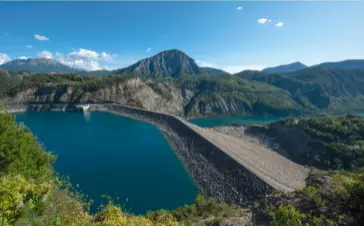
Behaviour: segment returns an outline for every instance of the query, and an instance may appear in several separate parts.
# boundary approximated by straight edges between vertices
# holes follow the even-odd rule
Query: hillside
[[[294,63],[283,65],[278,66],[274,67],[271,67],[263,69],[262,71],[268,73],[279,73],[292,72],[303,69],[307,68],[308,67],[300,62],[294,62]]]
[[[10,61],[4,64],[0,65],[0,68],[11,72],[28,71],[34,73],[56,72],[73,72],[78,71],[78,70],[61,63],[53,59],[39,58],[35,59],[18,59]]]
[[[364,70],[325,69],[320,67],[314,67],[288,73],[280,73],[268,74],[263,72],[253,71],[244,71],[236,75],[251,81],[256,81],[266,83],[287,91],[292,98],[298,103],[308,109],[314,109],[334,113],[341,113],[360,110],[364,108]]]
[[[200,67],[201,74],[212,75],[229,75],[231,74],[223,70],[209,67]]]
[[[37,107],[49,108],[62,104],[71,107],[78,102],[92,102],[109,101],[145,108],[151,110],[156,110],[189,117],[195,117],[221,115],[270,115],[274,114],[285,115],[296,115],[313,113],[303,108],[288,96],[286,92],[267,84],[254,82],[234,76],[215,76],[209,75],[179,77],[179,79],[170,81],[165,80],[143,80],[136,76],[89,77],[71,74],[38,74],[25,77],[19,82],[3,92],[1,102],[8,106],[24,103],[31,103]]]
[[[364,118],[357,116],[347,116],[343,117],[309,118],[288,119],[268,124],[266,127],[254,126],[249,128],[244,132],[253,135],[257,135],[261,134],[269,138],[280,147],[289,158],[302,165],[306,165],[325,170],[336,169],[355,170],[364,166]]]
[[[5,70],[0,69],[0,84],[1,82],[0,89],[0,94],[4,92],[9,89],[9,88],[19,84],[22,82],[24,76],[29,76],[29,73],[15,73],[9,72]]]
[[[193,95],[189,102],[185,107],[185,115],[192,117],[201,115],[205,116],[214,115],[279,115],[302,114],[309,113],[287,95],[284,91],[269,85],[261,83],[249,81],[235,76],[201,76],[197,77],[185,77],[176,81],[176,86],[181,88],[183,90],[190,90]]]
[[[77,102],[114,102],[143,108],[151,110],[157,110],[171,113],[179,115],[183,112],[183,104],[185,100],[182,96],[181,91],[172,85],[164,83],[148,83],[136,76],[132,76],[94,77],[83,76],[71,74],[38,74],[23,78],[21,83],[8,89],[2,94],[3,98],[0,98],[0,102],[7,106],[18,105],[22,103],[31,103],[34,108],[48,109],[53,108],[62,108],[65,106],[72,109]]]
[[[197,75],[201,73],[199,66],[196,64],[195,60],[191,58],[183,52],[179,50],[167,50],[159,53],[154,56],[141,60],[134,64],[126,68],[120,69],[114,71],[115,74],[134,74],[138,75],[142,77],[154,77],[152,78],[161,77],[178,77],[184,75]]]

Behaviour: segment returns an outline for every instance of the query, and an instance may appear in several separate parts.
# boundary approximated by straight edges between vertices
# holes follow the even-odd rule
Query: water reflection
[[[84,117],[87,122],[89,122],[91,120],[91,116],[90,112],[86,111],[84,112],[83,113]]]

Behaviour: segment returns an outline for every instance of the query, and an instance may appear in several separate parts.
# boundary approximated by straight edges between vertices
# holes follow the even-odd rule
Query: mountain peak
[[[200,74],[200,69],[195,60],[190,57],[182,51],[177,49],[168,50],[162,51],[151,57],[143,59],[132,65],[126,68],[114,71],[117,74],[125,74],[130,73],[139,75],[143,77],[178,77],[184,75],[195,75]]]
[[[263,72],[272,73],[280,73],[291,72],[307,68],[307,66],[302,63],[298,61],[289,64],[276,66],[277,67],[272,67],[266,68],[262,70]]]

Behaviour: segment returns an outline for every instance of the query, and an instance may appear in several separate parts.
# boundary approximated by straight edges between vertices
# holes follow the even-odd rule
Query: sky
[[[42,57],[53,58],[69,65],[89,70],[106,69],[113,69],[127,66],[143,58],[152,56],[163,50],[180,49],[194,59],[201,66],[209,66],[219,68],[233,73],[246,69],[254,69],[259,70],[269,66],[274,66],[299,61],[309,66],[323,62],[350,59],[364,59],[364,1],[359,2],[0,2],[0,64],[13,59]]]

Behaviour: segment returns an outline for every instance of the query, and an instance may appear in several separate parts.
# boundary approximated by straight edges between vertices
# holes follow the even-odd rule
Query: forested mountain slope
[[[327,69],[319,67],[315,67],[288,73],[281,73],[267,74],[263,72],[253,71],[244,71],[237,74],[237,76],[253,81],[263,82],[272,85],[289,92],[290,96],[298,103],[310,109],[316,109],[334,113],[338,113],[348,111],[354,111],[358,109],[363,109],[364,105],[364,70]]]

